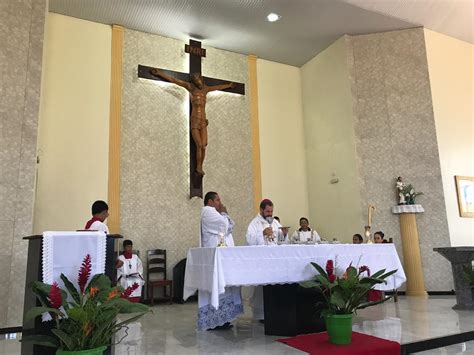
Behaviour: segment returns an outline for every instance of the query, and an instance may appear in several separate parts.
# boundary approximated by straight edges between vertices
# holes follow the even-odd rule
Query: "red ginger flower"
[[[328,275],[329,276],[333,274],[334,272],[334,265],[333,260],[328,260],[326,264],[326,271]]]
[[[122,298],[126,298],[130,297],[130,296],[139,286],[139,284],[135,282],[124,291],[121,296]]]
[[[330,274],[328,278],[329,278],[329,282],[332,283],[336,280],[336,275],[334,274]]]
[[[62,305],[62,298],[61,291],[57,283],[55,281],[51,286],[48,297],[50,305],[52,308],[59,309]]]
[[[78,283],[80,288],[81,293],[84,294],[84,291],[90,275],[91,273],[91,258],[89,254],[87,254],[84,259],[81,267],[79,271],[78,279]]]
[[[359,270],[359,274],[363,273],[363,272],[367,271],[367,275],[370,276],[370,271],[368,267],[364,265],[360,267]]]

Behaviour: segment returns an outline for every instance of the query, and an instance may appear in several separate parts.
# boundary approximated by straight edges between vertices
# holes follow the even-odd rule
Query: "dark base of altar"
[[[316,306],[317,303],[324,301],[323,296],[314,289],[303,288],[297,284],[288,284],[286,285],[272,285],[264,286],[264,301],[265,335],[286,336],[293,336],[303,334],[321,332],[326,330],[324,320],[319,317]]]

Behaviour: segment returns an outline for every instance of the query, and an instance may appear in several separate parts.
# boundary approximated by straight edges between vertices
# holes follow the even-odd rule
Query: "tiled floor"
[[[195,322],[197,303],[188,303],[184,305],[158,305],[153,308],[153,312],[143,317],[141,321],[132,324],[126,337],[116,347],[116,355],[191,354],[305,354],[302,352],[275,341],[278,337],[265,336],[262,325],[251,320],[249,307],[246,307],[246,313],[236,321],[231,331],[209,331],[197,332]],[[455,311],[451,309],[455,302],[454,297],[432,297],[428,300],[401,297],[398,303],[390,301],[385,304],[360,311],[354,322],[354,330],[380,337],[405,343],[474,330],[474,312],[466,311]],[[474,341],[443,348],[427,351],[418,354],[474,354]],[[20,345],[17,339],[6,339],[2,335],[0,342],[0,354],[11,355],[20,353]]]

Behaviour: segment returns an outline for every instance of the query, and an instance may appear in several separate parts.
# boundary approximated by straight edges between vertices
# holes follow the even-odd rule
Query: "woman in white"
[[[142,291],[142,286],[144,285],[143,272],[143,266],[141,260],[137,255],[132,253],[133,245],[132,240],[124,240],[123,245],[123,254],[118,257],[116,266],[117,268],[117,281],[120,286],[126,289],[136,283],[140,286],[134,290],[128,298],[131,302],[140,302]]]
[[[292,242],[320,242],[321,240],[320,236],[319,235],[316,231],[316,230],[310,228],[308,219],[305,217],[301,217],[299,222],[300,226],[300,228],[293,233],[292,238],[291,237]]]

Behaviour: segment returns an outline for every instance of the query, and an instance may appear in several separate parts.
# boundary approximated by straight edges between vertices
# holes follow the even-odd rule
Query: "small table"
[[[472,269],[472,262],[474,259],[474,247],[442,247],[432,249],[439,253],[451,262],[452,269],[457,303],[452,309],[467,310],[474,310],[474,288],[466,281],[464,274],[463,265],[467,265]]]

